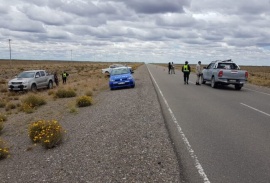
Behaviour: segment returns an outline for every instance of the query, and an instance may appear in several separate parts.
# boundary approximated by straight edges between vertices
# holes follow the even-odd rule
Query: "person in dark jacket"
[[[171,66],[171,62],[169,62],[168,65],[168,72],[170,75],[172,64]]]
[[[191,72],[191,69],[188,63],[188,61],[185,61],[185,65],[182,67],[182,71],[184,75],[184,84],[188,84],[190,72]]]
[[[57,87],[59,84],[59,80],[58,79],[57,72],[55,72],[54,75],[54,81]]]
[[[66,82],[66,80],[69,75],[65,70],[62,74],[62,79],[64,85]]]

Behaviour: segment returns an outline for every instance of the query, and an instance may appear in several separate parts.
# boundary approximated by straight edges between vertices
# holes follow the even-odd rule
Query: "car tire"
[[[110,88],[110,90],[114,90],[114,88]]]
[[[134,88],[135,86],[136,85],[132,85],[131,88]]]
[[[216,88],[217,86],[217,82],[216,84],[215,79],[216,78],[212,77],[211,82],[211,86],[212,88]]]
[[[52,89],[53,87],[53,82],[51,81],[49,81],[48,85],[48,89]]]
[[[235,90],[241,90],[242,86],[242,85],[237,84],[236,86],[235,84]]]
[[[32,84],[31,87],[31,91],[33,92],[37,92],[37,88],[36,84]]]

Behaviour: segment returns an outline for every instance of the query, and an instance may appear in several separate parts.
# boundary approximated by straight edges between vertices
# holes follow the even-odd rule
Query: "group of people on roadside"
[[[191,70],[191,68],[189,64],[188,65],[188,61],[185,61],[185,63],[182,67],[182,69],[184,80],[184,84],[189,84],[188,81],[189,81],[189,77]],[[202,69],[203,69],[201,65],[201,61],[198,61],[198,64],[196,66],[196,74],[197,76],[196,85],[201,85],[200,82],[202,75]],[[170,74],[174,73],[175,74],[173,62],[169,62],[168,65],[168,73]]]
[[[69,75],[65,70],[61,75],[62,76],[62,80],[63,84],[66,84],[67,78]],[[54,80],[57,87],[59,85],[59,81],[57,72],[55,72],[54,75]]]

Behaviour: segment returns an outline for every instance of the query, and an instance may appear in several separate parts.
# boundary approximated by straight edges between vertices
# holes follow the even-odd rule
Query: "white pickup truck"
[[[114,65],[110,65],[109,68],[102,69],[102,73],[104,74],[108,74],[109,75],[110,74],[112,69],[119,67],[126,67],[124,65],[120,64],[112,64]],[[131,71],[132,72],[133,72],[132,69],[132,67],[128,67]]]
[[[236,90],[241,90],[248,77],[248,72],[244,70],[240,70],[240,67],[230,59],[231,60],[227,60],[221,61],[219,60],[211,62],[202,72],[202,82],[204,85],[207,81],[211,82],[211,87],[216,88],[218,84],[219,85],[234,85]]]
[[[49,88],[49,89],[53,88],[54,77],[53,75],[49,75],[45,70],[30,70],[28,71],[24,71],[22,72],[17,76],[13,79],[8,82],[8,87],[9,91],[29,91],[29,90],[33,91],[37,91],[37,89],[45,88]]]

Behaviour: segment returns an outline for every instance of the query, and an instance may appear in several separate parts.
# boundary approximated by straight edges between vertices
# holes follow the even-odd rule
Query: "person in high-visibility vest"
[[[191,69],[188,63],[188,61],[185,61],[185,65],[182,67],[182,71],[184,75],[184,84],[188,84],[190,72],[191,72]]]
[[[69,75],[65,70],[62,74],[62,79],[64,85],[66,82],[66,80]]]

